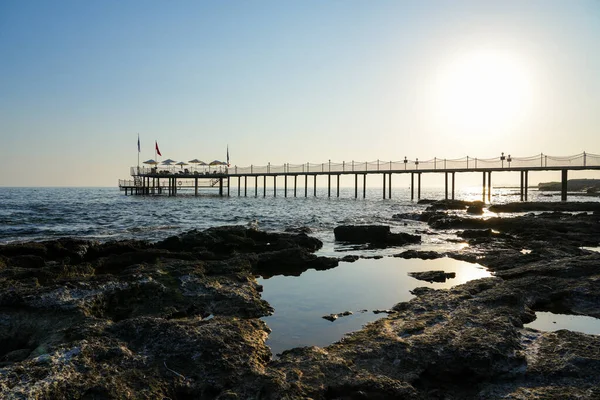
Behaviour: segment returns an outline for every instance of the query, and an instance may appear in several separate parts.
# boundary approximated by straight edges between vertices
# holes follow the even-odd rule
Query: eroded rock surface
[[[600,318],[600,254],[580,249],[582,245],[597,246],[600,242],[599,215],[554,213],[482,220],[435,211],[428,215],[432,229],[461,229],[469,247],[446,255],[484,265],[496,273],[494,277],[476,280],[445,290],[414,288],[415,299],[397,304],[383,318],[325,348],[306,347],[287,350],[274,361],[265,342],[270,329],[259,319],[273,311],[260,297],[261,288],[253,277],[258,274],[295,274],[307,268],[325,268],[337,262],[311,254],[321,243],[303,234],[278,234],[232,227],[195,231],[154,244],[132,241],[101,244],[85,241],[65,240],[0,247],[0,393],[2,398],[64,398],[279,399],[283,398],[346,399],[372,398],[431,399],[576,399],[600,399],[600,336],[568,331],[542,332],[523,327],[535,318],[535,311],[552,309]],[[405,256],[426,257],[416,251]]]

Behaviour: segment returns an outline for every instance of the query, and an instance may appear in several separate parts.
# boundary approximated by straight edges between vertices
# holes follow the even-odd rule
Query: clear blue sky
[[[164,158],[187,161],[196,157],[203,160],[224,159],[228,143],[233,164],[238,166],[309,162],[417,158],[495,157],[502,151],[518,156],[538,154],[569,155],[585,151],[600,154],[600,1],[591,1],[249,1],[2,1],[0,10],[0,186],[114,186],[137,162],[137,133],[142,141],[141,161],[154,157],[154,140],[158,140]]]

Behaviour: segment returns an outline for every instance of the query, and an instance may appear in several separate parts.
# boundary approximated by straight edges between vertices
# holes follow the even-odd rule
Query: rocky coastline
[[[524,327],[535,318],[535,311],[555,311],[600,318],[600,254],[580,248],[600,245],[600,212],[597,203],[532,205],[520,216],[477,217],[481,203],[431,202],[423,213],[398,215],[393,218],[425,222],[431,232],[452,232],[469,245],[464,250],[444,253],[402,249],[402,244],[419,242],[421,237],[391,234],[387,228],[343,227],[337,232],[352,243],[398,247],[397,257],[427,259],[445,256],[481,264],[494,272],[494,277],[470,281],[447,290],[416,288],[412,300],[394,305],[379,320],[325,348],[305,347],[285,351],[275,360],[265,342],[270,328],[260,319],[274,311],[262,297],[256,276],[297,275],[308,269],[334,269],[339,260],[314,254],[323,244],[303,231],[282,233],[266,232],[235,226],[193,231],[158,242],[128,241],[101,243],[75,239],[0,245],[0,397],[8,399],[145,399],[275,399],[290,398],[339,399],[387,398],[418,399],[600,399],[600,336],[569,331],[543,332]]]

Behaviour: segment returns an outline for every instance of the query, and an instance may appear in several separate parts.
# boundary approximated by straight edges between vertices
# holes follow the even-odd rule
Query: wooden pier
[[[272,194],[277,197],[277,177],[283,177],[285,198],[291,189],[294,197],[298,196],[298,178],[303,179],[304,197],[308,197],[309,179],[312,180],[313,197],[317,195],[317,176],[327,176],[327,196],[332,197],[332,178],[336,181],[336,197],[340,196],[340,176],[354,176],[354,197],[359,198],[359,180],[362,180],[362,198],[366,197],[367,175],[376,176],[383,184],[382,199],[392,198],[392,175],[410,174],[410,182],[411,200],[421,198],[422,174],[444,174],[446,199],[455,199],[456,173],[482,173],[482,201],[491,200],[492,182],[492,173],[520,172],[520,201],[528,201],[528,173],[534,171],[561,171],[561,201],[567,201],[567,180],[569,171],[600,170],[600,155],[585,153],[566,157],[557,157],[541,154],[531,157],[518,158],[504,155],[490,159],[482,159],[467,157],[460,159],[435,159],[424,161],[406,159],[399,161],[352,162],[311,164],[291,164],[242,167],[235,166],[210,172],[183,170],[177,168],[143,167],[131,167],[132,180],[119,180],[119,186],[126,194],[176,196],[181,189],[194,189],[194,195],[198,197],[200,188],[209,188],[218,189],[217,194],[221,196],[230,196],[232,183],[237,183],[237,195],[248,196],[248,177],[254,181],[254,196],[259,197],[258,182],[262,180],[262,196],[267,197],[267,189],[271,180],[273,185]]]

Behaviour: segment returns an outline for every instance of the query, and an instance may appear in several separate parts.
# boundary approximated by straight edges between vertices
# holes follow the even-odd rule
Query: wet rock
[[[354,313],[350,311],[345,311],[340,313],[335,314],[331,314],[323,316],[322,318],[328,320],[332,322],[342,317],[351,315]]]
[[[407,250],[393,256],[397,258],[411,259],[418,258],[418,259],[429,260],[436,259],[444,257],[444,255],[434,251],[427,251],[411,250]]]
[[[366,243],[376,246],[395,246],[413,243],[419,243],[421,239],[420,236],[403,233],[390,233],[390,226],[378,225],[345,225],[334,228],[334,233],[336,241],[342,241],[352,243]]]
[[[418,287],[410,291],[410,293],[416,296],[421,296],[430,293],[435,292],[435,289],[434,289],[427,287]]]
[[[374,312],[372,313],[377,314],[383,314],[381,313],[390,314],[395,312],[395,311],[388,309],[377,309],[372,311]]]
[[[425,272],[410,272],[409,275],[417,279],[430,282],[444,282],[448,279],[456,278],[454,272],[447,273],[444,271],[427,271]]]
[[[469,214],[480,215],[484,213],[483,208],[485,203],[481,202],[474,202],[474,203],[468,206],[466,211],[468,215]]]
[[[340,261],[347,262],[351,263],[356,261],[361,257],[354,255],[346,255],[340,259]]]
[[[312,233],[312,229],[308,227],[304,226],[300,226],[302,227],[292,227],[286,228],[286,230],[285,231],[289,233],[297,233],[308,234]]]
[[[448,200],[424,201],[422,200],[417,203],[420,204],[429,204],[426,210],[430,212],[440,210],[464,210],[470,207],[474,207],[483,206],[483,202],[477,201],[472,202],[470,201],[458,200],[446,199]]]
[[[488,228],[489,229],[469,230],[465,230],[461,232],[457,233],[457,236],[464,238],[484,238],[482,237],[488,238],[498,234],[493,231],[492,229]]]
[[[497,213],[506,213],[540,211],[560,211],[564,212],[583,211],[587,211],[600,212],[600,203],[596,201],[597,202],[520,202],[491,205],[488,210]]]
[[[254,269],[254,272],[266,278],[276,275],[298,276],[303,272],[309,269],[321,270],[325,270],[333,268],[339,264],[337,258],[319,257],[302,248],[292,248],[289,249],[267,252],[259,254],[257,263]]]

